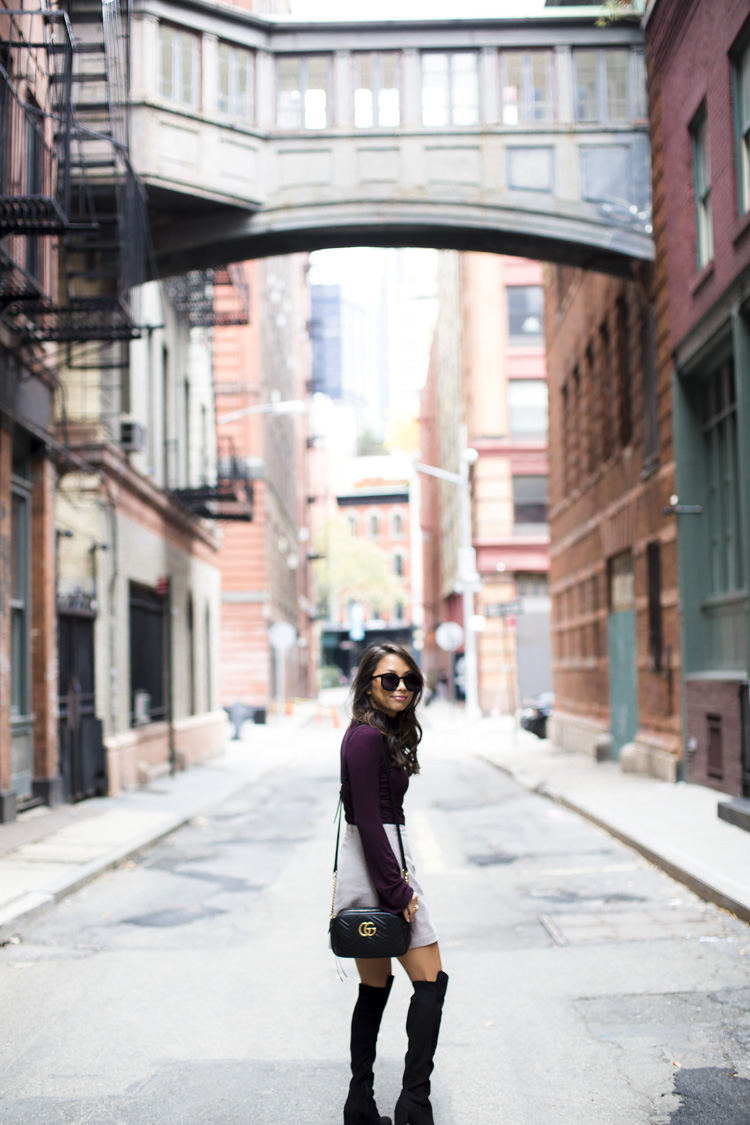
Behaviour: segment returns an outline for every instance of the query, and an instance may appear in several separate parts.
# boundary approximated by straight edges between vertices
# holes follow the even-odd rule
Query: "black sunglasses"
[[[379,678],[382,686],[385,691],[390,692],[396,691],[402,681],[407,691],[414,693],[422,689],[423,682],[420,676],[414,673],[408,673],[404,676],[400,676],[393,672],[388,672],[371,677],[373,680]]]

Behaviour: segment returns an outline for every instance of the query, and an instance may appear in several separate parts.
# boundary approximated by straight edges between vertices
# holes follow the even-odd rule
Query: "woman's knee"
[[[391,974],[391,958],[371,958],[367,959],[355,959],[360,978],[362,984],[375,988],[385,987]]]
[[[442,968],[439,946],[437,942],[427,946],[411,948],[399,959],[411,981],[423,981],[434,982]]]

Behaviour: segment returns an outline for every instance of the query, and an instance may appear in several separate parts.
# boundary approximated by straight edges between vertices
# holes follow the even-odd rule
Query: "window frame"
[[[527,378],[510,378],[507,385],[508,425],[509,436],[514,439],[530,441],[546,441],[549,430],[549,393],[547,380],[542,378]],[[518,412],[528,413],[526,412],[542,409],[538,407],[513,405],[512,399],[515,389],[522,386],[543,387],[546,393],[546,404],[544,412],[545,424],[543,429],[537,428],[532,429],[521,427],[514,423],[514,413],[517,421]]]
[[[555,96],[555,77],[554,52],[543,48],[538,50],[502,50],[500,60],[500,113],[502,125],[509,127],[535,125],[546,125],[554,123],[557,118],[557,104]],[[536,107],[534,96],[532,55],[541,55],[545,56],[549,99],[543,104],[549,106],[549,114],[538,117],[533,112]],[[512,88],[507,79],[507,61],[509,56],[521,57],[521,73],[520,96],[516,103],[506,101],[506,92]],[[507,120],[506,112],[514,103],[518,109],[518,117],[516,122]]]
[[[573,83],[574,117],[577,124],[586,125],[602,124],[619,126],[631,124],[642,115],[639,111],[641,107],[637,97],[634,57],[636,53],[630,47],[583,47],[573,49]],[[607,64],[607,58],[615,55],[625,57],[625,71],[627,111],[625,116],[616,116],[612,113]],[[585,54],[594,54],[596,58],[596,66],[594,78],[594,116],[583,116],[581,112],[581,102],[579,95],[578,65],[580,57]]]
[[[200,35],[165,21],[159,23],[159,94],[167,101],[197,110],[201,108],[202,66],[202,39]],[[183,76],[181,64],[182,49],[179,45],[184,40],[192,45],[191,53],[192,71],[191,75],[192,87],[190,100],[184,97],[182,88]],[[171,92],[165,91],[165,77],[163,67],[165,48],[164,36],[167,31],[172,37],[171,53],[172,57]]]
[[[508,342],[510,346],[544,346],[544,290],[542,285],[506,285],[506,305],[508,321]],[[517,333],[512,330],[511,319],[511,293],[517,293],[521,291],[528,292],[537,292],[540,297],[540,307],[538,315],[540,325],[540,333],[530,334]],[[532,316],[537,314],[527,308],[524,312],[524,317]]]
[[[353,54],[353,72],[352,76],[354,101],[353,106],[355,129],[400,128],[402,116],[401,61],[399,51],[358,51]],[[357,92],[369,89],[372,95],[372,120],[368,125],[357,121]],[[397,95],[396,103],[397,119],[394,123],[383,121],[383,107],[381,103],[381,94],[394,89]],[[386,56],[394,58],[395,86],[383,86],[382,81],[383,61]],[[360,84],[360,61],[365,58],[369,60],[372,70],[372,86],[367,87]]]
[[[750,31],[746,31],[731,53],[733,102],[735,138],[735,159],[736,163],[738,212],[740,217],[750,212]],[[747,102],[747,121],[743,122],[743,100]]]
[[[548,480],[548,474],[514,473],[511,478],[513,502],[513,526],[515,535],[546,534],[549,529],[549,503]],[[518,499],[516,493],[516,482],[521,481],[540,480],[544,482],[544,504],[545,520],[518,520],[519,508],[525,507],[529,508],[533,506],[539,507],[542,502],[540,499],[523,501]]]
[[[689,127],[692,160],[696,246],[696,264],[699,271],[703,270],[714,258],[713,224],[711,194],[711,169],[707,105],[705,99],[691,121]]]
[[[333,71],[331,55],[321,52],[316,53],[281,55],[276,59],[276,127],[281,130],[292,132],[314,132],[329,128],[332,124],[331,115],[333,104]],[[308,108],[306,104],[308,92],[324,88],[316,86],[310,87],[308,83],[310,59],[320,59],[326,61],[325,112],[325,122],[321,125],[307,125]],[[282,64],[291,60],[296,60],[298,67],[297,77],[298,81],[299,105],[298,120],[293,124],[286,124],[282,119],[283,113],[289,112],[288,108],[282,108],[281,97],[284,92],[281,85]]]
[[[481,95],[479,57],[478,52],[473,50],[445,51],[425,50],[420,53],[421,103],[421,123],[424,128],[473,128],[481,123]],[[438,122],[429,122],[425,120],[425,72],[424,61],[428,58],[445,57],[448,61],[446,76],[446,100],[447,120]],[[474,74],[476,95],[474,120],[459,122],[455,120],[456,110],[464,107],[456,106],[455,97],[455,83],[454,62],[457,57],[471,57],[474,61]]]
[[[231,119],[243,121],[252,124],[255,120],[256,93],[255,89],[256,73],[256,59],[253,51],[225,40],[219,40],[217,48],[217,111],[221,116]],[[239,71],[238,65],[244,55],[247,83],[245,94],[245,108],[239,106],[237,90],[232,88]],[[227,67],[228,88],[225,95],[221,88],[222,72],[222,63],[221,58],[223,49],[228,52]],[[226,106],[221,105],[224,98],[226,99]]]

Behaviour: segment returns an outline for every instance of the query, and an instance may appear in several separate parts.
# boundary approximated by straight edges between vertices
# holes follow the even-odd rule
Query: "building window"
[[[380,530],[379,525],[379,519],[378,515],[374,513],[370,515],[368,522],[369,538],[375,538],[379,537]]]
[[[506,125],[532,124],[536,122],[548,122],[554,120],[555,112],[552,55],[549,51],[529,52],[504,51],[501,58],[502,76],[502,122]]]
[[[514,512],[514,520],[515,530],[523,534],[547,530],[547,477],[542,475],[516,476],[512,477]]]
[[[394,613],[395,621],[400,623],[404,621],[405,614],[404,613],[404,606],[402,602],[397,602],[394,607]]]
[[[533,344],[540,344],[544,339],[543,322],[543,290],[541,286],[509,286],[507,290],[509,342],[514,345]]]
[[[357,54],[354,59],[355,74],[354,93],[354,119],[356,128],[381,127],[397,127],[400,123],[400,99],[398,79],[398,56],[395,52],[385,54]]]
[[[692,147],[696,236],[696,252],[697,265],[700,270],[712,259],[714,255],[711,202],[711,171],[708,141],[707,118],[705,103],[689,127]]]
[[[393,538],[402,538],[404,531],[404,522],[402,513],[398,511],[393,513],[392,520],[392,534]]]
[[[476,55],[472,53],[443,54],[430,52],[422,55],[422,122],[426,126],[475,125],[479,118],[479,87]]]
[[[11,618],[11,713],[14,717],[29,715],[30,710],[30,562],[31,504],[30,483],[14,473],[11,496],[10,612]]]
[[[279,128],[290,129],[325,129],[328,124],[328,108],[330,93],[330,59],[326,56],[280,58],[278,62],[278,86],[277,123]]]
[[[398,577],[403,577],[404,573],[404,555],[400,552],[396,552],[393,557],[393,564],[394,574]]]
[[[248,51],[225,43],[219,43],[218,50],[219,78],[218,106],[219,112],[228,116],[249,122],[254,118],[254,62],[252,54]]]
[[[165,24],[160,24],[160,93],[167,99],[192,107],[198,107],[200,103],[200,40],[198,36],[172,27]]]
[[[619,297],[617,303],[617,338],[619,377],[618,382],[618,435],[620,443],[624,448],[630,443],[632,436],[632,399],[630,326],[628,305],[625,297]]]
[[[131,712],[132,726],[165,718],[166,712],[164,705],[164,645],[165,599],[150,588],[130,582],[129,593]]]
[[[702,399],[702,428],[705,456],[706,515],[709,546],[709,594],[718,595],[743,589],[743,562],[741,540],[741,519],[737,421],[737,406],[733,360],[729,359],[704,383]]]
[[[734,75],[737,164],[739,189],[738,194],[739,210],[742,215],[750,209],[750,42],[746,39],[742,51],[735,57]]]
[[[642,380],[643,408],[643,467],[646,472],[652,470],[659,462],[659,404],[655,306],[650,302],[643,312],[641,326]]]
[[[351,515],[347,517],[347,523],[350,535],[355,538],[357,534],[357,520],[355,516]]]
[[[663,628],[661,598],[662,585],[661,578],[661,547],[658,541],[648,542],[646,558],[647,566],[648,601],[649,649],[649,657],[651,668],[654,672],[662,672]]]
[[[520,572],[516,574],[517,592],[519,597],[549,597],[549,581],[547,573],[526,573]]]
[[[508,385],[508,396],[510,432],[513,437],[525,437],[543,440],[547,432],[548,406],[548,392],[545,380],[511,379]]]
[[[574,51],[575,111],[577,121],[583,123],[625,123],[644,115],[642,87],[642,58],[624,49],[583,49]],[[632,83],[632,98],[631,93],[631,58],[638,69],[638,75]]]

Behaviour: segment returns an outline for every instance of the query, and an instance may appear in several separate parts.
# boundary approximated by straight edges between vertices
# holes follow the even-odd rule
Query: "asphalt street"
[[[267,767],[258,781],[129,862],[89,884],[22,929],[20,942],[0,948],[0,986],[5,1027],[0,1065],[0,1122],[105,1125],[339,1125],[348,1079],[348,1022],[357,987],[353,965],[342,982],[327,944],[340,731],[313,724],[294,736],[294,746],[266,746]],[[432,1098],[438,1125],[750,1125],[750,931],[745,923],[703,901],[595,826],[519,785],[469,750],[459,728],[428,731],[422,750],[423,773],[413,780],[407,798],[407,826],[450,978]],[[382,1029],[375,1085],[381,1112],[391,1112],[398,1092],[405,1041],[403,1024],[410,988],[399,968]]]

